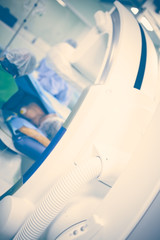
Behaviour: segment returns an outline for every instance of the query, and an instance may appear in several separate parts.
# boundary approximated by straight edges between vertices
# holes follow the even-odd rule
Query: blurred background
[[[79,97],[85,88],[95,83],[102,63],[107,46],[109,32],[103,35],[98,30],[95,17],[96,12],[101,11],[112,11],[115,2],[111,0],[0,0],[0,55],[2,56],[6,51],[14,49],[26,48],[36,57],[37,65],[31,76],[20,79],[21,87],[24,91],[27,89],[26,84],[27,81],[31,82],[41,99],[42,94],[42,90],[37,91],[40,82],[42,83],[45,91],[44,100],[46,96],[51,107],[62,116],[65,120],[73,109]],[[34,162],[32,158],[25,153],[27,156],[18,151],[13,144],[12,139],[12,135],[5,123],[0,109],[0,163],[1,167],[0,176],[0,186],[1,194],[11,187],[29,168]],[[159,57],[160,55],[160,0],[119,0],[137,19],[143,26],[149,34],[154,44]],[[8,88],[11,84],[8,84],[6,94],[8,95]],[[1,82],[7,85],[7,80]],[[106,28],[110,29],[109,23]],[[1,92],[4,90],[0,87]],[[53,95],[50,90],[53,90]],[[31,154],[31,151],[26,152]]]
[[[60,42],[64,42],[68,39],[73,39],[78,44],[95,24],[94,15],[97,10],[108,11],[113,7],[113,1],[109,0],[32,0],[0,0],[0,31],[1,35],[0,40],[0,48],[4,50],[8,43],[10,48],[24,47],[30,49],[36,56],[37,60],[42,59],[50,47]],[[155,44],[159,49],[160,35],[160,0],[138,0],[134,1],[130,0],[121,0],[120,2],[126,6],[130,10],[139,18],[142,20],[153,39]],[[147,18],[149,22],[148,24],[146,18]],[[13,35],[15,35],[13,40]]]

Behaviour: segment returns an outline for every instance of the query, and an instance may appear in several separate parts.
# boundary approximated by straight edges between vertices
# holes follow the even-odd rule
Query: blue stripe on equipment
[[[41,158],[40,160],[35,162],[30,168],[23,176],[23,183],[25,183],[34,173],[44,161],[54,148],[60,140],[66,131],[67,130],[63,127],[61,127],[59,131],[58,131],[56,135],[53,139],[49,145],[44,151],[42,154]]]
[[[134,88],[138,89],[139,91],[141,88],[142,84],[145,70],[146,64],[147,48],[146,40],[145,36],[144,31],[140,24],[139,23],[141,33],[142,41],[142,45],[141,56],[139,68],[136,79],[134,86]]]
[[[21,177],[12,187],[3,194],[0,196],[0,201],[5,197],[9,195],[13,195],[23,184],[23,180]]]

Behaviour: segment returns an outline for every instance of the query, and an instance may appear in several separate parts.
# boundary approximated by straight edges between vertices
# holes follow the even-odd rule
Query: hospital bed
[[[0,136],[2,148],[0,152],[0,156],[2,168],[0,172],[1,179],[2,183],[0,183],[0,194],[2,194],[18,181],[25,172],[34,162],[40,158],[46,147],[36,140],[24,134],[17,132],[20,126],[24,126],[38,130],[39,129],[26,119],[20,117],[16,114],[17,108],[20,103],[23,104],[27,96],[31,99],[32,97],[38,101],[41,105],[47,114],[54,113],[58,114],[62,119],[66,119],[71,111],[68,107],[59,102],[55,97],[48,92],[39,84],[37,80],[34,76],[34,74],[29,74],[15,79],[17,87],[17,91],[7,102],[3,104],[2,108],[0,111]],[[16,116],[16,121],[13,120],[9,121],[6,119]]]
[[[77,76],[82,71],[81,77],[86,78],[90,83],[83,91],[77,103],[59,131],[40,159],[27,171],[16,185],[1,198],[0,207],[0,236],[4,239],[50,239],[65,240],[74,239],[78,240],[85,239],[104,240],[131,239],[152,239],[156,240],[160,239],[159,221],[160,217],[160,193],[160,176],[159,172],[160,166],[159,153],[160,119],[160,92],[158,62],[157,54],[152,42],[144,28],[140,25],[129,11],[116,1],[111,11],[99,15],[101,21],[97,20],[99,34],[91,49],[81,54],[77,52],[70,65],[73,70],[71,74],[76,71]],[[93,65],[83,63],[83,56],[93,63],[94,59],[89,59],[90,53],[96,54],[96,47],[100,52],[101,42],[105,43],[106,36],[108,38],[104,54],[100,54],[101,65],[97,69],[93,69]]]

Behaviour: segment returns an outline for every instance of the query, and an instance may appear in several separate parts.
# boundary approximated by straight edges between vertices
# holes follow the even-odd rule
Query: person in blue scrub
[[[65,42],[57,44],[52,47],[51,47],[46,56],[46,57],[41,60],[39,65],[36,70],[38,72],[38,76],[37,80],[42,87],[52,95],[62,104],[68,106],[69,102],[70,104],[72,93],[73,95],[73,90],[66,80],[58,73],[54,66],[55,62],[58,60],[59,63],[62,64],[61,68],[64,68],[64,58],[68,63],[70,62],[70,58],[72,54],[77,46],[76,42],[71,39],[69,39],[65,41]]]
[[[42,87],[57,99],[60,103],[65,105],[67,106],[70,100],[70,90],[68,85],[66,81],[61,78],[59,74],[58,74],[49,66],[48,65],[45,58],[43,59],[42,59],[37,69],[36,69],[38,73],[38,77],[37,80]]]

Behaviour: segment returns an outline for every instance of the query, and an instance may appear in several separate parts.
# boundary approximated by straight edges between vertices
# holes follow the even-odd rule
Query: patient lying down
[[[37,103],[33,102],[32,102],[27,105],[22,106],[20,109],[20,115],[21,115],[28,120],[38,128],[43,134],[42,134],[34,129],[33,129],[23,126],[19,129],[19,131],[30,137],[31,137],[38,141],[45,146],[47,146],[56,134],[62,125],[63,123],[63,119],[58,116],[59,115],[53,113],[49,114],[46,114],[43,110]]]

